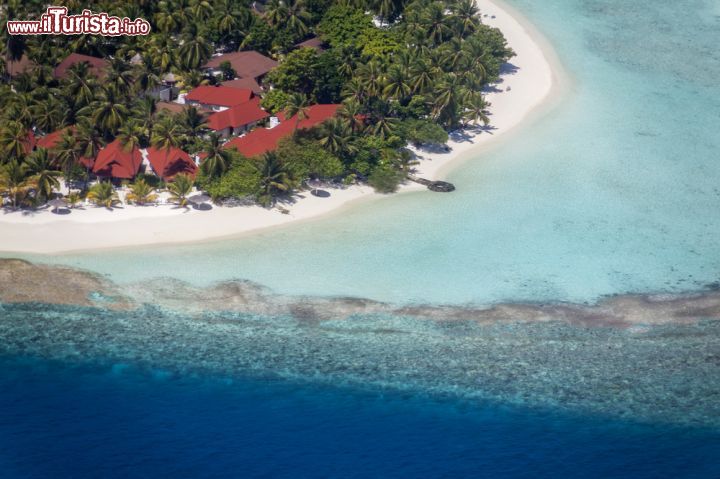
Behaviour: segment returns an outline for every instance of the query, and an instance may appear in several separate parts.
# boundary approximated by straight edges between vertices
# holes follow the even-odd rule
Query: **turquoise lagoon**
[[[717,320],[659,327],[601,328],[554,323],[480,325],[471,321],[433,321],[405,316],[356,314],[345,320],[321,321],[305,318],[211,311],[191,314],[147,305],[133,312],[32,305],[0,305],[0,462],[7,477],[162,476],[409,477],[718,477],[719,437],[720,337]],[[604,296],[626,293],[693,292],[705,290],[720,279],[720,67],[720,10],[711,1],[512,0],[554,46],[571,82],[560,102],[495,145],[458,166],[448,176],[459,188],[454,194],[411,193],[360,204],[329,217],[247,237],[182,246],[162,246],[55,256],[29,256],[30,260],[70,265],[102,273],[117,283],[141,283],[151,289],[170,276],[201,287],[229,279],[253,281],[278,294],[361,297],[401,304],[485,305],[500,302],[593,302]]]
[[[135,248],[119,251],[37,258],[103,272],[120,282],[131,282],[169,276],[204,285],[227,279],[249,279],[280,293],[331,296],[355,296],[399,303],[487,304],[499,301],[590,301],[617,293],[676,292],[700,289],[720,279],[720,50],[716,48],[720,23],[715,2],[531,1],[511,1],[546,35],[566,69],[571,83],[559,104],[493,147],[456,167],[448,176],[459,188],[452,195],[413,192],[355,206],[330,217],[238,239],[183,246]]]

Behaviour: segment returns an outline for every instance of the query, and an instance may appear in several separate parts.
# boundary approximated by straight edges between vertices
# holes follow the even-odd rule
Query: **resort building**
[[[37,65],[28,58],[26,54],[23,54],[21,58],[15,61],[7,59],[5,63],[6,67],[6,74],[11,77],[15,77],[27,72],[29,72]]]
[[[221,86],[200,86],[190,91],[185,97],[185,103],[216,111],[221,111],[248,102],[253,98],[254,94],[250,89],[240,89]]]
[[[186,107],[182,104],[174,102],[168,102],[160,101],[156,103],[156,107],[158,112],[161,110],[165,110],[173,114],[178,114],[183,112]]]
[[[255,79],[251,78],[242,78],[238,79],[232,80],[222,82],[221,85],[227,87],[242,89],[250,89],[256,95],[261,95],[263,91],[262,87],[258,83]]]
[[[188,154],[181,149],[172,147],[171,148],[161,149],[151,147],[147,149],[147,158],[155,174],[165,181],[171,181],[178,174],[188,174],[194,178],[197,172],[197,166]]]
[[[122,179],[131,179],[135,177],[139,171],[143,159],[140,150],[136,147],[129,151],[122,147],[120,140],[116,139],[101,150],[98,155],[93,167],[93,173],[100,177]]]
[[[72,53],[61,62],[54,70],[53,74],[56,79],[63,79],[67,77],[68,71],[73,65],[81,63],[88,63],[90,71],[98,78],[102,80],[110,66],[109,62],[104,59],[76,53]]]
[[[240,51],[221,55],[215,56],[203,66],[204,69],[209,70],[212,74],[217,75],[221,74],[220,65],[225,62],[229,62],[236,74],[238,78],[249,78],[259,82],[266,74],[277,66],[277,62],[255,51]]]
[[[312,48],[316,50],[320,53],[325,50],[326,45],[325,42],[318,37],[313,37],[309,39],[299,43],[294,46],[297,48]]]
[[[248,101],[225,110],[211,114],[207,119],[207,123],[208,127],[224,137],[228,137],[245,133],[257,125],[260,121],[270,117],[270,114],[260,107],[260,101],[258,97],[253,97]]]
[[[71,131],[75,128],[72,127],[68,127],[58,130],[57,130],[37,139],[36,146],[40,148],[44,148],[50,150],[58,146],[60,142],[62,137],[65,132]]]
[[[75,126],[70,126],[65,128],[55,131],[37,139],[36,147],[50,150],[51,154],[55,148],[59,146],[63,135],[67,132],[75,132]],[[94,158],[81,157],[78,162],[84,167],[88,169],[92,169],[94,162]]]
[[[246,135],[234,139],[225,144],[223,148],[234,148],[240,153],[247,157],[252,157],[261,155],[266,152],[275,150],[278,146],[280,140],[293,134],[296,129],[306,129],[314,127],[333,117],[336,113],[340,105],[336,104],[321,104],[308,107],[306,118],[298,121],[296,116],[286,119],[282,113],[278,115],[280,121],[279,125],[271,129],[259,128],[252,131]]]

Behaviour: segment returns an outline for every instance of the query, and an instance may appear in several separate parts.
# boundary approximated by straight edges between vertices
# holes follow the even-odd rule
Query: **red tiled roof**
[[[230,107],[249,101],[253,96],[253,92],[248,89],[241,89],[219,86],[199,86],[188,93],[185,100],[195,101],[203,104]]]
[[[207,119],[207,123],[210,128],[217,131],[230,127],[235,128],[241,127],[255,122],[271,116],[259,107],[259,98],[254,98],[249,101],[220,112],[213,113]]]
[[[280,114],[278,116],[281,120],[281,124],[271,129],[260,128],[256,129],[244,136],[233,139],[224,145],[224,148],[235,148],[243,155],[249,157],[257,156],[276,149],[280,140],[292,134],[295,129],[295,116],[289,119],[285,120],[284,115]],[[297,126],[298,129],[307,129],[315,126],[334,116],[340,105],[336,104],[325,104],[321,105],[314,105],[308,108],[307,117],[299,122]]]
[[[44,148],[52,150],[59,145],[64,134],[69,131],[74,134],[75,130],[75,125],[58,130],[57,130],[42,137],[37,140],[37,147]],[[94,159],[86,157],[79,158],[79,163],[86,168],[92,168],[94,164]]]
[[[156,174],[165,180],[171,180],[175,175],[183,173],[195,177],[197,170],[197,166],[187,153],[178,148],[159,149],[152,147],[147,149],[148,159],[152,167]]]
[[[76,53],[72,53],[61,62],[54,70],[54,76],[59,79],[66,78],[68,71],[73,65],[84,62],[88,62],[90,72],[100,79],[104,77],[110,65],[108,61],[104,59],[80,54]]]
[[[37,140],[37,146],[42,148],[51,149],[55,148],[60,142],[63,135],[68,131],[74,131],[74,126],[71,126],[57,130],[42,137]]]
[[[136,176],[142,163],[142,156],[137,146],[130,151],[126,151],[121,145],[118,138],[101,150],[98,155],[93,167],[93,172],[99,176],[118,178],[125,179],[130,179]]]
[[[241,89],[248,89],[252,90],[254,94],[259,95],[262,93],[262,88],[254,78],[241,78],[233,80],[225,81],[221,83],[222,86]]]
[[[203,67],[215,69],[219,68],[221,63],[228,61],[239,78],[252,78],[256,79],[264,75],[277,66],[277,62],[255,51],[239,51],[218,56],[210,59]]]

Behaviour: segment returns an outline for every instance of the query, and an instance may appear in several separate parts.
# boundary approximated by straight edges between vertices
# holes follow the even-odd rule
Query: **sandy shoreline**
[[[164,205],[141,207],[130,206],[109,211],[103,208],[89,207],[64,216],[55,215],[46,210],[35,212],[0,212],[0,252],[48,254],[84,250],[114,248],[141,245],[194,242],[235,236],[339,212],[350,204],[382,197],[367,186],[353,186],[345,189],[330,189],[330,198],[318,198],[307,192],[300,192],[295,203],[286,207],[290,213],[284,214],[276,209],[269,210],[256,206],[232,207],[215,207],[210,211],[200,211]],[[430,179],[440,179],[463,159],[468,159],[500,138],[509,138],[506,134],[543,105],[551,104],[550,99],[559,97],[563,75],[554,53],[547,43],[521,15],[496,1],[476,0],[486,24],[501,29],[517,56],[510,60],[515,71],[503,75],[502,82],[486,96],[491,105],[491,130],[472,136],[450,139],[450,153],[419,152],[423,159],[417,167],[417,175]],[[402,187],[401,191],[420,191],[425,187],[412,183]]]

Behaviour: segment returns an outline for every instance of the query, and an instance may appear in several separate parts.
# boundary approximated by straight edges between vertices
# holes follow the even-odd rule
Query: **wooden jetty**
[[[455,186],[451,183],[443,181],[433,181],[423,178],[412,175],[408,175],[409,180],[425,186],[430,190],[436,192],[445,192],[443,193],[451,192],[455,190]]]

